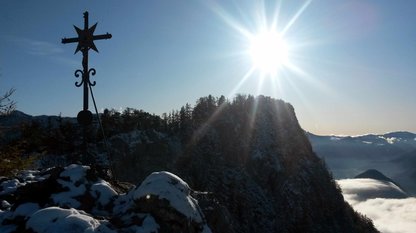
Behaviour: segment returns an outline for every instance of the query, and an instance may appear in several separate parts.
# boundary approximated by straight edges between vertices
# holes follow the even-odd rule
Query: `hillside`
[[[121,114],[110,111],[104,112],[102,117],[105,130],[108,136],[109,157],[102,137],[92,131],[89,147],[89,154],[98,162],[91,164],[95,166],[101,161],[103,168],[111,161],[113,173],[118,180],[139,183],[154,171],[169,171],[179,176],[198,192],[193,192],[211,232],[378,232],[370,220],[355,212],[344,200],[339,188],[331,176],[322,160],[315,155],[307,138],[297,121],[293,107],[288,103],[262,96],[256,97],[239,95],[230,102],[224,98],[204,97],[199,99],[192,109],[188,104],[179,111],[160,117],[140,111],[130,110]],[[41,156],[37,166],[50,166],[57,163],[67,163],[80,158],[77,151],[71,151],[69,144],[77,148],[77,140],[62,139],[54,142],[67,145],[62,151],[51,145],[41,148],[46,155],[52,150],[55,154]],[[46,135],[36,131],[36,135],[44,135],[39,139],[50,140]],[[35,144],[30,148],[21,148],[26,150],[39,151]],[[158,206],[148,205],[151,211]],[[30,140],[30,134],[25,133],[26,139]],[[59,129],[55,135],[64,134]]]

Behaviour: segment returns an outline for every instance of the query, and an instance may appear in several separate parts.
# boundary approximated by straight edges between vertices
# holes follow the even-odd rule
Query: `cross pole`
[[[78,43],[77,47],[74,54],[81,50],[83,57],[82,64],[83,70],[75,70],[75,76],[78,77],[80,72],[82,76],[82,80],[80,83],[76,82],[75,84],[78,88],[83,84],[83,110],[79,112],[77,119],[79,123],[85,126],[91,124],[92,120],[92,115],[88,108],[88,99],[89,101],[88,92],[89,86],[95,86],[96,82],[95,81],[91,83],[90,78],[90,74],[95,75],[96,71],[94,68],[90,69],[88,67],[88,53],[89,49],[99,52],[94,43],[94,40],[111,39],[112,35],[108,33],[100,35],[94,35],[94,33],[97,23],[90,27],[89,28],[88,10],[84,14],[84,29],[82,30],[74,25],[74,27],[79,37],[69,38],[63,38],[62,41],[63,44],[72,43]]]
[[[88,94],[90,86],[95,86],[96,82],[90,82],[90,73],[94,76],[97,71],[93,68],[89,69],[88,64],[88,53],[89,49],[99,52],[94,43],[94,40],[110,39],[112,35],[108,33],[100,35],[94,35],[94,33],[97,23],[90,27],[89,28],[88,15],[89,17],[87,10],[84,14],[84,28],[83,30],[73,25],[79,37],[69,38],[63,38],[62,41],[63,44],[72,43],[78,43],[77,47],[74,54],[81,50],[83,58],[82,61],[83,70],[79,69],[75,71],[75,75],[78,79],[81,73],[82,77],[81,82],[77,82],[74,84],[78,87],[83,86],[83,110],[78,113],[77,118],[78,123],[82,125],[84,130],[83,141],[83,145],[85,153],[87,152],[87,128],[92,122],[92,113],[88,109],[88,101],[89,99]]]

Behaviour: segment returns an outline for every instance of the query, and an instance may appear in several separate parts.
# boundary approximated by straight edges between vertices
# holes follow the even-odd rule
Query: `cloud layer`
[[[398,187],[390,182],[386,182],[370,179],[348,179],[344,180],[337,180],[342,189],[345,200],[351,204],[354,209],[372,219],[377,229],[384,233],[414,233],[416,228],[416,198],[412,197],[405,198],[405,193]]]

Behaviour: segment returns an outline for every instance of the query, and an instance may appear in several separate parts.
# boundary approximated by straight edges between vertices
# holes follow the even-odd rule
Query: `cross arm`
[[[95,35],[93,36],[93,40],[97,40],[108,39],[112,38],[112,35],[108,33],[100,35]]]
[[[62,41],[63,44],[70,43],[72,43],[79,42],[79,38],[63,38]]]

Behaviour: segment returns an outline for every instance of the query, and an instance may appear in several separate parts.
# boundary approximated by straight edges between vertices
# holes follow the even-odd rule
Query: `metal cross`
[[[81,50],[83,57],[82,64],[84,70],[79,70],[79,69],[75,71],[75,76],[78,77],[81,72],[82,78],[81,83],[77,82],[74,84],[78,87],[83,86],[83,110],[78,113],[77,119],[79,123],[85,126],[89,125],[92,121],[92,113],[88,109],[88,92],[89,86],[95,86],[96,82],[95,81],[91,83],[90,78],[90,73],[94,76],[96,72],[95,68],[88,69],[88,53],[89,49],[99,52],[94,43],[94,40],[111,39],[112,35],[108,33],[100,35],[94,35],[94,33],[97,23],[90,27],[89,28],[88,15],[87,10],[84,14],[84,29],[82,30],[74,25],[74,27],[79,37],[71,38],[63,38],[62,41],[63,44],[70,43],[78,43],[77,47],[74,54]]]

